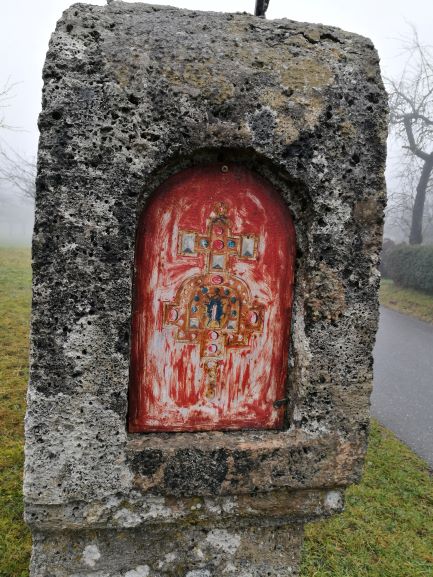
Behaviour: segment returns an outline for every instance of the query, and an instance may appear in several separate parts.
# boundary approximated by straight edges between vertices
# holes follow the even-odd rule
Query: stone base
[[[290,525],[238,528],[169,527],[119,531],[107,530],[86,531],[48,532],[34,534],[34,544],[30,577],[226,577],[293,577],[298,576],[303,537],[303,523],[294,523]]]

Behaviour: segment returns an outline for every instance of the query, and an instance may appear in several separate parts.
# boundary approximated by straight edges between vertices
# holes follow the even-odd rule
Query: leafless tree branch
[[[0,149],[0,182],[8,183],[22,194],[26,199],[34,199],[35,195],[35,188],[36,166],[35,162],[27,159],[14,151],[6,153],[4,149]]]
[[[0,109],[4,109],[8,107],[10,102],[13,97],[13,90],[17,83],[12,83],[9,78],[0,90]],[[15,127],[8,125],[5,120],[4,114],[0,114],[0,129],[8,129],[13,130]]]
[[[403,45],[403,53],[407,56],[402,75],[399,79],[387,79],[389,95],[391,126],[397,138],[402,144],[403,156],[406,160],[406,166],[410,166],[410,171],[401,175],[400,194],[405,195],[402,191],[406,190],[408,183],[412,185],[412,209],[409,241],[413,244],[420,244],[423,240],[423,231],[426,202],[427,197],[431,195],[431,184],[433,172],[433,47],[421,44],[416,29],[412,27],[412,38]],[[400,204],[395,196],[391,199],[397,208]],[[412,162],[412,158],[417,158],[419,162]]]
[[[28,199],[34,199],[35,193],[35,186],[36,166],[34,161],[29,160],[13,150],[4,142],[0,138],[0,184],[6,185],[17,191],[23,196]],[[16,84],[8,80],[0,90],[0,108],[6,108],[13,97],[12,91]],[[0,134],[5,130],[16,130],[16,128],[9,125],[5,122],[4,116],[0,116]]]

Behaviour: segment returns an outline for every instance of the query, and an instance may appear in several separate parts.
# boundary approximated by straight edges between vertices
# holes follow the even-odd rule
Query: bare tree
[[[6,152],[4,148],[0,149],[0,180],[11,185],[22,194],[25,199],[34,199],[35,194],[36,163],[25,158],[15,151]]]
[[[416,30],[413,28],[413,38],[402,48],[407,58],[402,77],[397,81],[388,79],[389,98],[391,114],[390,118],[391,124],[398,139],[403,142],[403,147],[405,158],[404,165],[410,167],[409,181],[416,175],[416,190],[413,201],[409,239],[410,244],[421,244],[423,240],[423,225],[426,196],[431,185],[433,166],[433,49],[420,43]]]
[[[16,84],[11,82],[12,81],[8,80],[6,82],[0,90],[0,129],[10,129],[14,128],[8,125],[7,126],[3,111],[3,110],[9,106],[9,102],[13,97],[12,91]]]
[[[0,138],[0,183],[12,185],[13,188],[21,193],[24,198],[30,199],[34,199],[35,193],[35,186],[36,166],[35,162],[27,159],[12,149]],[[13,96],[12,92],[15,85],[8,80],[0,91],[0,112],[9,105],[9,103]],[[16,130],[16,128],[7,124],[4,115],[0,113],[0,134],[5,130]]]
[[[393,169],[393,181],[388,187],[388,203],[386,211],[385,233],[399,241],[405,240],[409,238],[413,219],[413,212],[416,195],[417,187],[422,169],[422,161],[416,156],[400,158]],[[431,178],[427,186],[424,207],[422,228],[423,242],[433,242],[433,178]]]

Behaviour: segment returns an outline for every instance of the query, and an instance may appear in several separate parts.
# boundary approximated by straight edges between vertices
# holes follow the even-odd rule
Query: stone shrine
[[[376,51],[369,40],[331,27],[282,20],[268,21],[246,14],[207,13],[115,1],[104,7],[76,3],[64,12],[51,39],[44,70],[33,253],[33,297],[31,371],[26,422],[25,515],[33,534],[32,577],[278,577],[298,575],[304,523],[343,510],[344,488],[360,479],[368,435],[373,346],[378,318],[378,265],[385,200],[384,175],[387,108]]]

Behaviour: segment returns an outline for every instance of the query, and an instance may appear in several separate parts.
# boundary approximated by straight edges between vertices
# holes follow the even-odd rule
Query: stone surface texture
[[[76,3],[64,13],[52,37],[45,64],[33,254],[33,298],[31,376],[28,398],[25,486],[26,518],[34,534],[32,577],[185,577],[297,575],[303,522],[342,510],[344,487],[360,478],[368,431],[373,346],[378,316],[378,261],[385,201],[384,178],[387,109],[376,53],[370,40],[333,28],[284,20],[268,21],[246,14],[218,14],[115,1],[104,7]],[[270,180],[281,193],[293,214],[297,235],[297,267],[290,356],[287,421],[283,431],[258,431],[127,435],[128,364],[136,223],[150,193],[171,174],[191,165],[226,161],[243,163]]]

